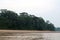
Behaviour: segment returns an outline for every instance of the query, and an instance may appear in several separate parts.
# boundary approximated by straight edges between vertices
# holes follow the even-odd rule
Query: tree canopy
[[[18,15],[19,14],[12,11],[5,9],[1,9],[0,12],[0,29],[4,29],[17,30],[47,30],[54,31],[55,29],[54,25],[51,23],[45,22],[45,21],[42,17],[38,17],[34,15],[29,15],[28,13],[24,12],[23,12]]]

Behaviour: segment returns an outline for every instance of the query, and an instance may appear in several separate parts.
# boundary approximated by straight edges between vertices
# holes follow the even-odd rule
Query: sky
[[[49,20],[50,22],[54,24],[55,27],[60,27],[60,17],[59,19],[60,15],[60,0],[0,0],[0,9],[6,9],[11,10],[18,13],[25,12],[27,12],[29,14],[34,15],[38,17],[42,17],[45,21]]]

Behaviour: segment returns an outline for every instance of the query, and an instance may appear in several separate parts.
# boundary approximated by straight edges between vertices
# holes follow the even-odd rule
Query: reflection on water
[[[60,33],[0,33],[0,40],[60,40]]]

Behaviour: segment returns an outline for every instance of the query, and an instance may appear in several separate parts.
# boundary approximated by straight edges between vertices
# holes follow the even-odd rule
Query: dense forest
[[[0,29],[4,29],[15,30],[47,30],[54,31],[55,30],[55,26],[51,23],[48,21],[44,22],[46,21],[41,17],[38,17],[34,15],[31,15],[26,12],[19,13],[19,16],[18,13],[14,12],[10,10],[5,9],[1,9],[0,12]]]

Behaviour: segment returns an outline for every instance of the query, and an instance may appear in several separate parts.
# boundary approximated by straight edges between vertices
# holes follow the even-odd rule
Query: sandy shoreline
[[[35,33],[33,32],[38,33],[36,32],[41,33],[60,33],[60,31],[45,31],[33,30],[0,30],[0,32],[31,32]]]

